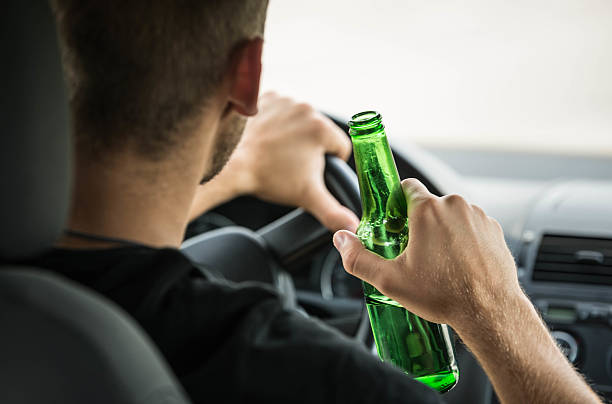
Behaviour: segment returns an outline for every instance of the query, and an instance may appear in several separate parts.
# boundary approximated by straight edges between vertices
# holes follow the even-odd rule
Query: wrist
[[[455,317],[457,318],[450,324],[466,343],[470,341],[476,342],[480,339],[487,336],[497,335],[501,333],[511,332],[512,327],[519,324],[523,321],[527,321],[531,317],[538,319],[537,314],[529,299],[521,289],[518,287],[515,289],[504,291],[498,295],[492,295],[487,298],[480,297],[472,299],[470,303],[470,309],[464,311]]]
[[[224,168],[220,173],[218,179],[222,181],[223,185],[228,187],[233,196],[237,196],[255,193],[256,189],[252,167],[248,160],[248,156],[238,149],[237,149],[229,160]]]
[[[199,216],[203,213],[219,205],[237,197],[251,192],[251,183],[249,170],[239,156],[232,155],[230,159],[220,172],[209,181],[199,187],[196,192],[189,213],[189,220],[192,220]]]

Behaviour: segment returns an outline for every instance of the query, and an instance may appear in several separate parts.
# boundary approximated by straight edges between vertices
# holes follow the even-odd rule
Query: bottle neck
[[[360,189],[363,215],[362,220],[390,225],[395,219],[404,224],[407,213],[406,203],[401,186],[399,177],[383,126],[381,124],[379,130],[361,135],[357,131],[351,132],[356,168]]]

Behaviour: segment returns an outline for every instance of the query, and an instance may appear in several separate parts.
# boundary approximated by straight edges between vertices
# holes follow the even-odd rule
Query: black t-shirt
[[[155,249],[143,247],[127,247],[105,250],[54,250],[33,262],[37,266],[49,269],[93,289],[114,301],[135,318],[158,346],[194,403],[226,402],[381,403],[438,403],[442,401],[437,393],[391,366],[383,363],[359,344],[319,321],[308,317],[296,310],[285,309],[276,293],[264,285],[254,283],[234,284],[213,277],[194,267],[180,251],[173,249]]]

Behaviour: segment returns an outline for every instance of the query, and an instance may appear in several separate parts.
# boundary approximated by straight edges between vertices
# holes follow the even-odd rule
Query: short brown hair
[[[208,97],[216,90],[220,79],[227,66],[233,49],[243,41],[262,35],[267,5],[267,0],[51,0],[56,14],[66,76],[69,89],[73,124],[78,149],[94,157],[107,150],[128,146],[153,159],[159,159],[166,150],[177,142],[177,133],[189,131],[205,106]]]

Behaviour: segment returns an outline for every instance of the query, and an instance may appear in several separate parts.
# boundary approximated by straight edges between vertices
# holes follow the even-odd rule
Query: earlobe
[[[261,71],[262,67],[261,62],[263,43],[263,38],[255,38],[245,42],[238,47],[235,52],[232,73],[229,99],[232,109],[241,114],[247,116],[251,116],[257,114],[257,103],[259,91]]]

